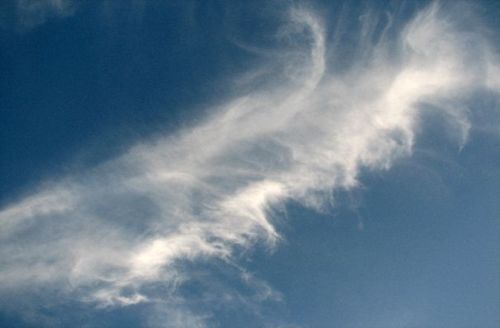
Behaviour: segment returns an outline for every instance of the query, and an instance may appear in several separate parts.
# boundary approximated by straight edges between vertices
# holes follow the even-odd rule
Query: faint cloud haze
[[[204,317],[193,314],[188,301],[176,302],[178,286],[192,279],[191,271],[181,263],[216,259],[231,266],[233,256],[259,243],[275,248],[282,238],[274,222],[281,215],[280,206],[291,200],[318,211],[324,210],[331,202],[332,189],[349,190],[359,185],[359,170],[386,170],[398,159],[410,155],[419,130],[419,112],[424,105],[443,112],[457,131],[457,144],[465,145],[471,124],[463,102],[482,90],[500,92],[497,55],[482,33],[482,27],[461,22],[449,11],[434,3],[420,12],[402,28],[395,27],[392,16],[381,30],[369,14],[360,19],[357,55],[343,60],[346,64],[342,71],[330,67],[338,42],[329,37],[328,24],[312,10],[294,6],[289,13],[289,24],[281,31],[277,42],[283,46],[282,56],[277,57],[276,65],[283,68],[282,74],[270,77],[273,87],[258,88],[239,98],[226,101],[200,124],[156,139],[137,143],[121,156],[92,169],[46,182],[30,195],[5,206],[0,213],[0,294],[32,287],[53,289],[62,294],[101,306],[123,306],[146,302],[158,303],[163,312],[176,313],[175,318],[186,326],[203,326]],[[18,1],[23,23],[32,26],[40,24],[51,15],[69,15],[74,8],[69,1]],[[242,268],[237,268],[243,282],[256,289],[255,299],[279,299],[279,295],[264,283],[253,278]],[[162,295],[155,291],[155,286],[162,286]]]
[[[44,23],[49,19],[53,17],[64,17],[72,15],[76,8],[76,4],[71,0],[16,0],[16,9],[18,25],[25,29],[33,28]]]

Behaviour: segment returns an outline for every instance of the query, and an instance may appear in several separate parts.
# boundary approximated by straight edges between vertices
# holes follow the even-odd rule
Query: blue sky
[[[0,182],[0,326],[11,327],[426,327],[500,327],[500,44],[497,18],[500,6],[496,1],[152,1],[11,0],[0,3]]]

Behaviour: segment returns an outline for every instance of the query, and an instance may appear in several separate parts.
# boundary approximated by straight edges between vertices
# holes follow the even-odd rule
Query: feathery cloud
[[[150,289],[157,284],[165,286],[173,299],[179,285],[191,278],[190,273],[179,263],[216,259],[230,263],[235,253],[261,242],[273,247],[281,238],[273,222],[273,209],[293,199],[305,206],[320,210],[328,203],[331,190],[356,188],[360,170],[386,170],[399,158],[410,155],[418,129],[418,117],[422,104],[431,104],[435,110],[444,111],[458,129],[461,145],[466,142],[470,123],[461,102],[483,88],[499,92],[497,77],[499,65],[493,50],[477,29],[463,30],[453,16],[445,14],[438,4],[433,4],[421,12],[394,36],[385,30],[376,37],[371,33],[375,28],[368,18],[363,21],[359,38],[360,56],[347,60],[347,69],[340,71],[330,68],[329,46],[325,23],[311,11],[301,8],[290,9],[290,24],[282,32],[283,39],[293,40],[293,46],[285,47],[276,65],[284,68],[282,75],[272,77],[274,87],[253,91],[242,97],[228,101],[198,125],[154,140],[136,144],[121,156],[86,172],[65,177],[41,187],[31,195],[7,206],[0,212],[0,293],[30,286],[49,286],[101,306],[123,306],[146,302],[166,302]],[[202,325],[202,319],[177,312],[179,321],[189,317],[192,326]],[[43,7],[67,10],[63,1],[49,1]]]

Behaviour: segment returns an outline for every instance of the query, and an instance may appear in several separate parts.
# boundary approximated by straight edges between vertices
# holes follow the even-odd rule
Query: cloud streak
[[[360,170],[386,170],[399,158],[410,155],[418,132],[419,113],[424,105],[444,112],[457,129],[461,146],[466,142],[470,125],[465,107],[459,104],[481,90],[500,91],[497,75],[500,66],[491,47],[476,28],[465,28],[450,14],[445,14],[437,3],[420,12],[400,30],[393,26],[393,18],[388,19],[383,29],[376,33],[377,22],[365,16],[361,23],[357,56],[345,61],[347,68],[340,71],[329,66],[337,59],[329,47],[339,43],[328,39],[327,24],[311,10],[297,7],[290,10],[289,23],[280,33],[284,49],[275,63],[284,70],[281,75],[273,77],[272,88],[258,89],[222,105],[200,124],[173,134],[136,144],[121,156],[86,172],[64,177],[43,185],[30,195],[4,207],[0,213],[0,293],[31,286],[54,288],[101,306],[123,306],[146,302],[164,302],[165,297],[150,291],[153,285],[167,286],[169,297],[174,297],[178,286],[191,279],[189,270],[184,269],[181,263],[216,259],[230,264],[236,254],[260,242],[272,247],[279,243],[281,237],[273,221],[280,216],[279,207],[292,200],[317,210],[323,210],[331,201],[331,190],[356,188]],[[202,320],[188,315],[194,326],[202,326]]]

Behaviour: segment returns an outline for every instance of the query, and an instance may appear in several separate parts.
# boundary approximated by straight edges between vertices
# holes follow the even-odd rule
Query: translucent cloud
[[[25,29],[30,29],[46,22],[47,19],[54,17],[64,17],[72,15],[74,13],[76,6],[73,0],[16,0],[16,5],[17,19],[19,26]]]
[[[459,143],[465,144],[470,126],[466,108],[459,104],[484,89],[499,92],[497,73],[500,67],[490,45],[473,24],[465,29],[451,14],[446,15],[436,3],[419,13],[401,29],[393,27],[391,17],[382,31],[375,35],[376,24],[366,16],[360,27],[358,56],[344,60],[345,66],[341,71],[328,65],[338,58],[330,54],[325,23],[311,11],[301,8],[290,9],[290,23],[279,34],[293,45],[285,47],[275,64],[283,69],[283,74],[270,78],[274,82],[220,106],[202,123],[174,134],[136,144],[121,156],[84,173],[76,173],[41,187],[31,195],[6,206],[0,213],[0,293],[31,286],[49,286],[101,306],[122,306],[145,302],[166,302],[150,290],[156,283],[167,287],[169,295],[175,295],[177,287],[190,278],[190,272],[179,263],[215,259],[230,263],[234,255],[261,242],[273,248],[281,239],[273,221],[273,210],[291,200],[320,211],[329,203],[332,190],[356,188],[360,170],[386,170],[399,158],[410,155],[418,130],[419,112],[423,105],[431,105],[433,110],[445,112],[460,132]],[[190,315],[179,315],[178,319],[189,318],[194,326],[202,325],[202,320]],[[273,297],[273,291],[261,294]]]

